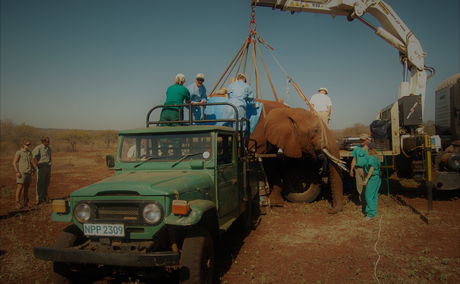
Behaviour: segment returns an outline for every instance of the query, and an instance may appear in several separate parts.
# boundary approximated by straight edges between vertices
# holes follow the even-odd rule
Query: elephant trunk
[[[329,179],[332,195],[332,207],[329,212],[329,213],[334,214],[339,212],[343,210],[343,184],[340,172],[340,170],[337,164],[330,163],[329,166]]]

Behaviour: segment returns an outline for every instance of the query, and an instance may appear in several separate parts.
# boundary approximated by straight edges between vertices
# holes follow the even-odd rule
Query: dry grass
[[[426,201],[418,189],[418,185],[402,179],[403,188],[395,180],[390,183],[391,195],[381,194],[379,198],[379,218],[366,222],[360,211],[360,207],[346,198],[343,212],[336,215],[326,214],[330,201],[322,200],[309,204],[287,204],[282,208],[274,208],[263,215],[258,228],[243,239],[231,236],[224,244],[233,248],[228,256],[229,264],[219,268],[222,283],[374,283],[374,264],[378,256],[374,249],[380,231],[377,247],[381,259],[377,268],[377,275],[381,283],[460,283],[460,201],[458,193],[445,194],[435,200],[431,212],[426,211]],[[10,152],[0,156],[0,279],[0,283],[49,283],[51,264],[47,262],[35,259],[32,254],[32,248],[38,246],[51,246],[57,235],[66,224],[50,222],[50,206],[46,204],[35,207],[31,210],[18,211],[13,209],[14,191],[14,176],[12,170]],[[74,190],[97,181],[113,173],[105,168],[104,156],[114,152],[101,150],[92,152],[68,153],[55,153],[50,194],[52,198],[62,197]],[[30,200],[35,197],[31,189]]]

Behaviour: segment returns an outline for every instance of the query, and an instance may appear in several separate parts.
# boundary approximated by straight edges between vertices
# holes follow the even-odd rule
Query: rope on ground
[[[382,215],[381,217],[380,215],[379,226],[378,236],[377,240],[374,245],[374,251],[377,253],[378,257],[375,263],[374,268],[374,277],[376,280],[376,282],[380,284],[380,282],[377,276],[377,266],[379,262],[381,257],[377,249],[377,244],[380,238],[381,230]]]

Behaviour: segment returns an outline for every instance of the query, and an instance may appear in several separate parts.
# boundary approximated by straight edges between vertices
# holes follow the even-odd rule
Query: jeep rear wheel
[[[54,245],[54,248],[70,248],[82,242],[83,236],[77,226],[72,224],[64,229],[60,234]],[[61,284],[68,283],[73,283],[77,277],[77,273],[72,270],[70,265],[66,263],[58,262],[53,262],[53,283],[57,283]]]
[[[181,283],[186,284],[209,284],[213,283],[214,275],[214,251],[213,242],[209,232],[201,228],[188,232],[184,239],[180,261],[181,269]]]

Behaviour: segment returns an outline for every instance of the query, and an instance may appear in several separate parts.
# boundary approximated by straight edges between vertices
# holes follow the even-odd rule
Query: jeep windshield
[[[136,134],[123,135],[119,155],[119,160],[123,162],[175,162],[184,157],[192,159],[209,159],[212,155],[211,133],[159,133],[157,134]],[[195,153],[204,153],[208,152],[204,155],[195,155]]]

